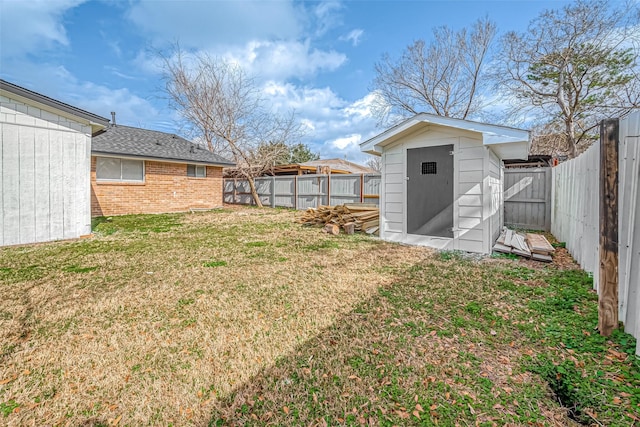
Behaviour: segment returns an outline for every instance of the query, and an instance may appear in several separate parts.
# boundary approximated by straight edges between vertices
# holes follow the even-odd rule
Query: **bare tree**
[[[419,40],[408,46],[397,61],[386,54],[375,65],[376,76],[373,82],[373,89],[379,93],[381,102],[375,110],[380,123],[385,123],[422,112],[430,112],[443,116],[465,119],[481,110],[484,105],[479,95],[485,85],[484,66],[488,56],[489,50],[496,33],[496,25],[486,18],[478,20],[470,29],[463,29],[457,32],[445,26],[433,29],[433,40],[429,43]]]
[[[623,116],[631,110],[640,106],[639,70],[637,56],[640,33],[639,9],[637,4],[630,2],[613,9],[607,0],[580,0],[559,10],[547,10],[530,23],[527,31],[523,33],[509,32],[502,38],[500,52],[497,57],[496,78],[498,86],[513,103],[513,114],[531,113],[543,121],[561,123],[570,156],[575,156],[580,143],[588,144],[601,120],[605,118]]]
[[[366,166],[373,170],[377,172],[381,172],[382,170],[382,158],[379,156],[372,156],[368,158],[366,162]]]
[[[177,44],[169,55],[160,54],[164,70],[165,89],[171,103],[199,137],[203,140],[211,151],[230,157],[237,165],[237,174],[248,180],[254,201],[259,206],[263,206],[256,191],[254,178],[270,170],[282,156],[288,154],[290,142],[300,137],[300,127],[296,122],[293,113],[283,117],[267,109],[254,78],[248,76],[238,65],[204,54],[187,55]]]

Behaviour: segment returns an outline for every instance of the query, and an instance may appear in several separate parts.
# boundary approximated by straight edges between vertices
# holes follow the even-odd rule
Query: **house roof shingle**
[[[203,163],[227,167],[236,165],[234,163],[216,154],[209,151],[203,147],[174,134],[119,125],[108,127],[104,132],[92,137],[92,154],[97,155],[103,154],[139,157],[182,162],[192,162]]]

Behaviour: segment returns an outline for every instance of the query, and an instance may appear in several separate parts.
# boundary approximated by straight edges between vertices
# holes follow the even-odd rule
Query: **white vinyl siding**
[[[383,162],[383,185],[381,193],[381,212],[382,218],[381,237],[386,240],[422,245],[445,249],[454,249],[482,253],[489,253],[502,224],[503,189],[501,161],[489,147],[484,146],[480,135],[471,132],[456,130],[435,126],[430,127],[406,136],[384,147],[382,156]],[[406,162],[407,150],[414,148],[439,146],[442,145],[454,145],[454,204],[453,209],[454,239],[406,234]]]
[[[139,160],[125,159],[106,157],[96,157],[96,181],[112,181],[135,182],[144,182],[144,160]]]
[[[490,218],[490,237],[492,241],[497,240],[504,222],[504,190],[503,185],[504,181],[503,176],[504,171],[502,163],[492,150],[489,154],[489,179],[490,201],[490,210],[489,214]]]
[[[472,137],[460,136],[455,164],[457,165],[458,179],[457,197],[458,203],[458,210],[457,243],[454,247],[460,250],[475,252],[485,252],[484,243],[484,199],[485,191],[483,183],[486,150],[482,145],[481,140]]]
[[[91,130],[89,126],[27,104],[6,96],[0,96],[0,188],[2,195],[0,202],[0,245],[22,244],[79,237],[91,232],[90,217],[90,156]]]

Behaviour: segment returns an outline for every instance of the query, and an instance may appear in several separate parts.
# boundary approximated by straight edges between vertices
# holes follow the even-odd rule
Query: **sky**
[[[404,48],[417,39],[429,40],[434,27],[445,25],[456,30],[470,25],[481,17],[488,17],[497,24],[499,35],[511,30],[524,31],[531,20],[546,9],[563,7],[567,2],[562,0],[464,1],[459,0],[389,1],[299,1],[280,0],[254,1],[130,0],[126,1],[88,0],[0,0],[0,78],[107,118],[115,110],[117,123],[178,134],[182,133],[179,117],[166,100],[156,52],[165,51],[177,40],[182,48],[194,52],[202,52],[239,63],[248,74],[253,75],[266,103],[276,112],[294,112],[306,130],[302,141],[323,158],[341,158],[363,164],[369,156],[360,152],[359,144],[383,131],[372,114],[374,65],[386,53],[397,58]]]

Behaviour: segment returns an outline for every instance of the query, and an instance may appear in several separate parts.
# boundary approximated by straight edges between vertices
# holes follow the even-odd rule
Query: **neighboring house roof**
[[[488,124],[466,120],[445,117],[427,113],[421,113],[404,121],[374,137],[360,144],[361,151],[380,156],[382,148],[395,142],[405,136],[423,128],[433,125],[479,133],[482,137],[483,145],[490,146],[497,155],[503,159],[513,158],[518,159],[526,159],[528,155],[530,142],[529,131],[510,127]]]
[[[342,159],[338,158],[332,159],[326,159],[316,160],[300,163],[300,166],[317,167],[329,166],[332,171],[344,171],[355,174],[362,173],[373,173],[377,172],[368,167],[364,166]]]
[[[82,119],[92,126],[94,132],[106,127],[109,123],[109,119],[97,115],[70,105],[30,90],[1,79],[0,80],[0,93],[5,92],[9,93],[20,100],[26,100],[38,103],[46,109],[53,109],[71,116]]]
[[[92,137],[92,155],[104,155],[138,157],[186,163],[200,163],[226,167],[235,165],[234,163],[212,152],[201,146],[176,135],[158,131],[118,125],[108,127],[104,132]]]

